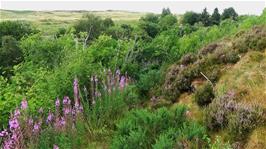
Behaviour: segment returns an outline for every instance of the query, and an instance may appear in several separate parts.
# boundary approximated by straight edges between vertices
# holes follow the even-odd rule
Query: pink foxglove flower
[[[27,109],[28,105],[28,103],[26,99],[23,99],[21,103],[21,109],[24,109],[22,110]]]

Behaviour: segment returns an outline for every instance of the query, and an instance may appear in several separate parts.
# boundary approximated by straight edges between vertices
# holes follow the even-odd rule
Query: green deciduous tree
[[[238,15],[234,9],[233,7],[229,7],[231,8],[224,9],[223,13],[222,14],[222,20],[229,19],[230,18],[234,20],[236,20],[238,16]]]
[[[188,24],[193,25],[198,22],[199,22],[200,18],[200,14],[196,13],[197,12],[188,11],[190,12],[186,12],[183,16],[183,19],[182,20],[183,24]]]

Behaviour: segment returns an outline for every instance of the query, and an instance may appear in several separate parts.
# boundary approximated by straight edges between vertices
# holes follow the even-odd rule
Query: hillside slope
[[[164,83],[164,98],[169,99],[176,104],[173,105],[185,104],[190,107],[190,114],[192,118],[206,124],[209,128],[209,132],[211,136],[220,135],[226,141],[230,141],[235,146],[248,149],[255,148],[259,149],[265,147],[265,137],[266,127],[265,123],[266,117],[266,43],[266,26],[255,26],[250,30],[236,34],[232,39],[225,39],[208,45],[199,50],[198,54],[188,54],[175,64],[171,66],[166,74],[166,79]],[[205,90],[207,84],[212,84],[214,97],[210,97],[210,90]],[[238,130],[231,130],[236,127]],[[232,108],[227,110],[228,106]],[[218,118],[222,115],[222,119]],[[262,110],[257,111],[257,108]]]

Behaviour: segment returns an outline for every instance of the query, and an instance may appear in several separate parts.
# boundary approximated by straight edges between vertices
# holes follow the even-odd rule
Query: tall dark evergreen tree
[[[161,16],[163,17],[169,15],[171,15],[172,14],[169,8],[163,8]]]
[[[207,8],[204,8],[204,9],[200,16],[200,21],[204,24],[202,25],[207,26],[211,25],[210,16],[208,12],[207,13]]]
[[[219,12],[218,8],[215,8],[213,13],[211,17],[212,24],[217,25],[219,25],[220,24],[221,16]]]

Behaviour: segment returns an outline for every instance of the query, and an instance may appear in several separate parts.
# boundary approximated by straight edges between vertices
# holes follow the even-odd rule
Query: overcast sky
[[[241,1],[228,1],[230,0],[223,1],[219,0],[207,1],[193,1],[189,0],[183,1],[175,0],[177,1],[170,1],[162,0],[164,1],[140,0],[131,1],[125,0],[114,1],[108,0],[88,1],[80,0],[72,1],[74,0],[61,1],[63,0],[46,1],[36,0],[32,1],[26,0],[0,0],[1,4],[1,9],[18,10],[87,10],[91,11],[104,10],[121,10],[143,12],[152,12],[157,13],[161,12],[162,8],[166,7],[170,8],[172,12],[179,14],[183,13],[190,10],[197,12],[201,12],[204,7],[207,7],[208,11],[213,11],[214,8],[217,7],[221,10],[228,7],[234,7],[239,14],[255,14],[259,15],[265,7],[266,2],[265,0],[245,1],[247,0]]]

